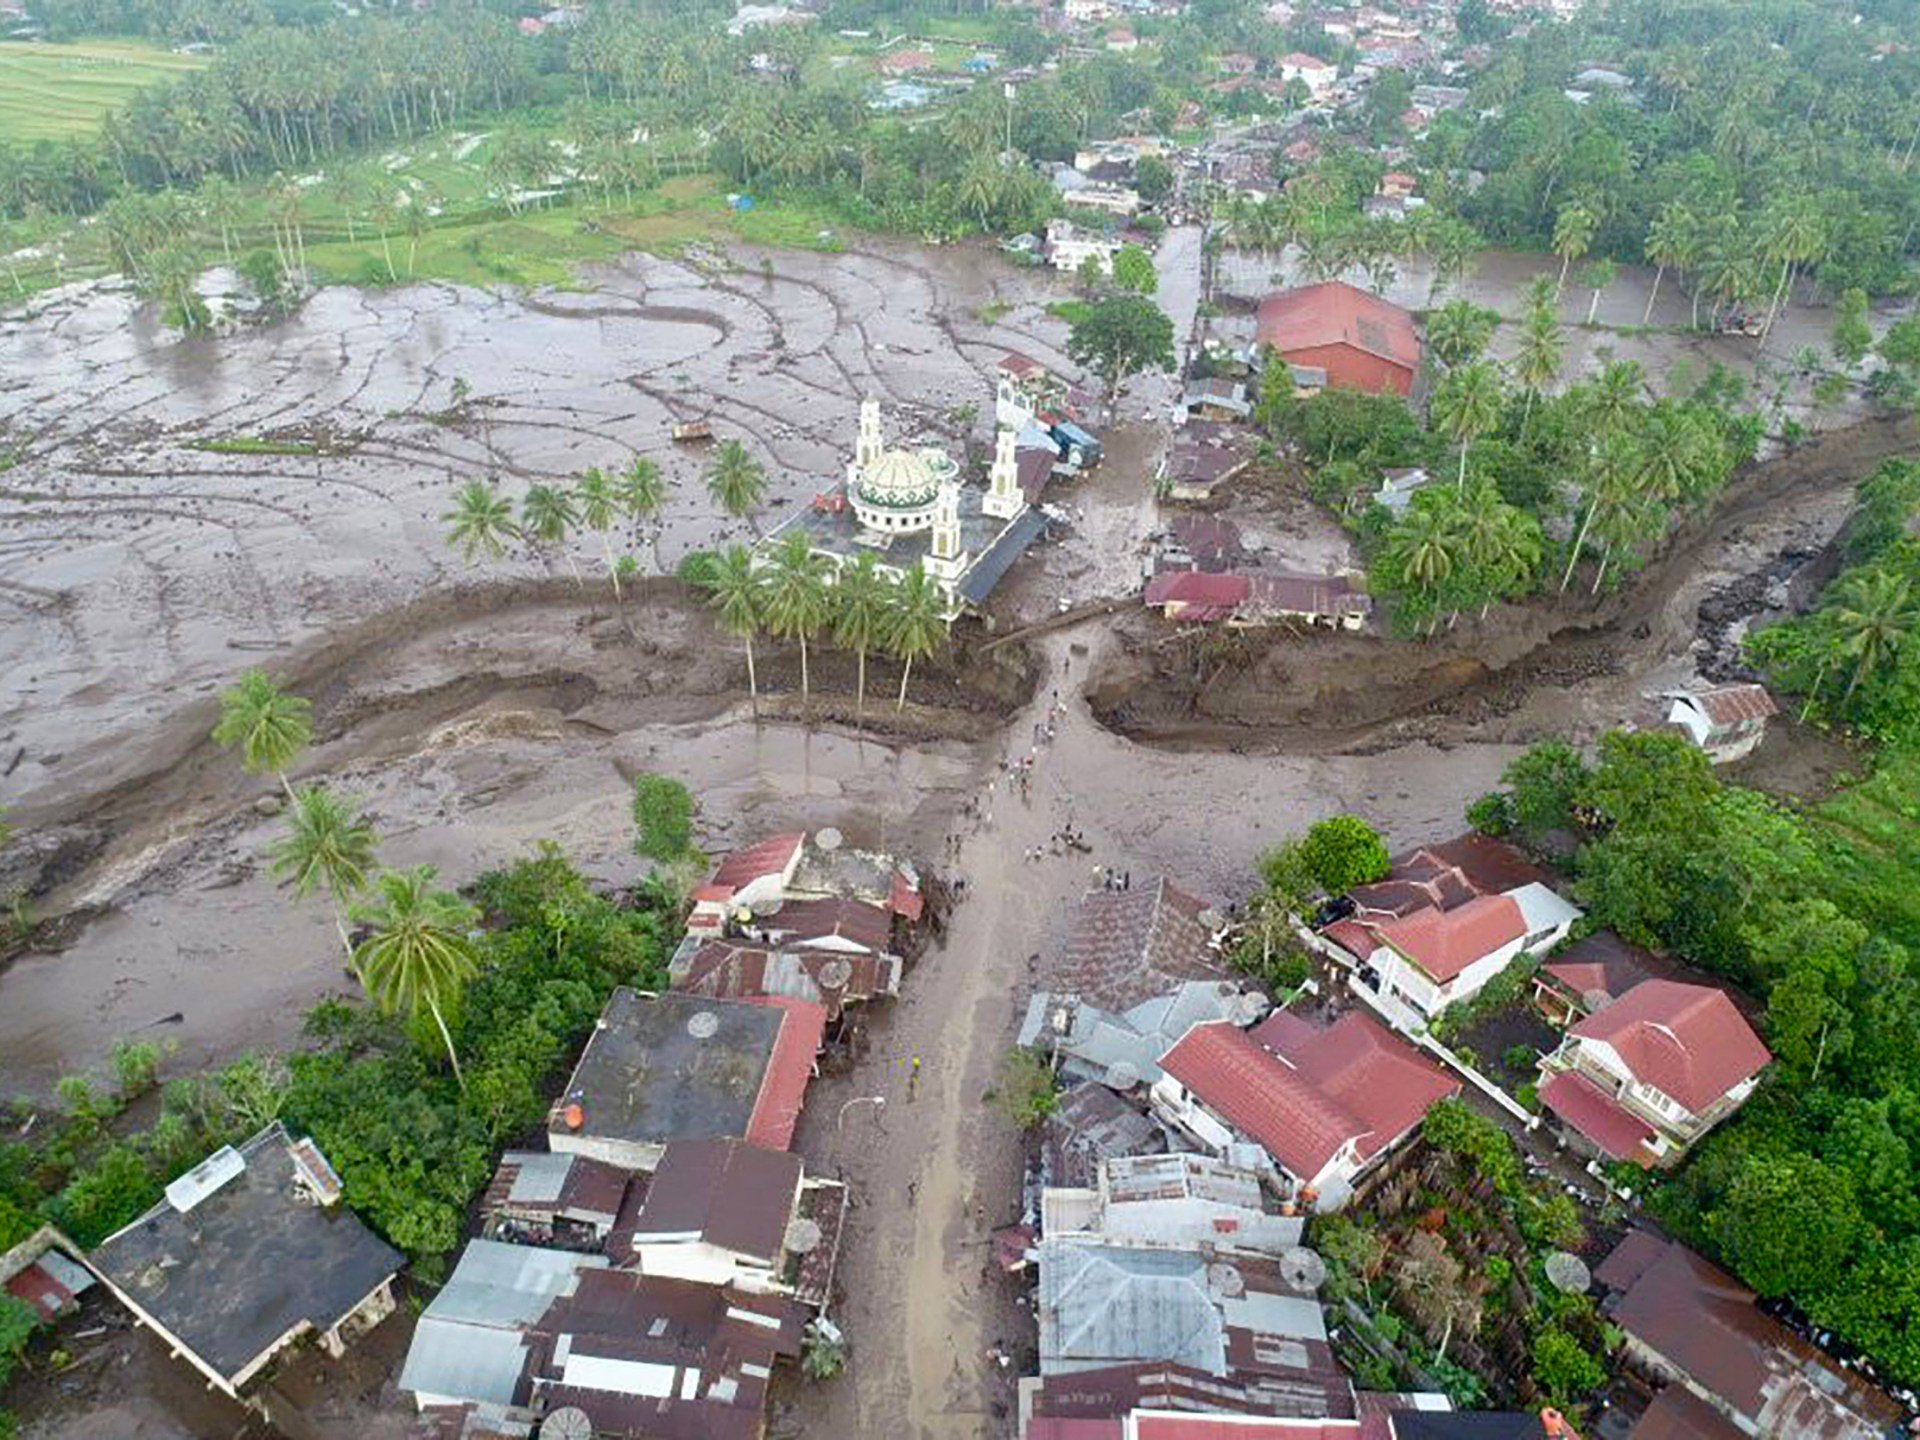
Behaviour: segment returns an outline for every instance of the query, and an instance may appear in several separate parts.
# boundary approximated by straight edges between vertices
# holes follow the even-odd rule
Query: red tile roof
[[[1580,1021],[1571,1031],[1575,1037],[1609,1043],[1636,1077],[1698,1113],[1764,1068],[1772,1055],[1721,990],[1664,980],[1650,980],[1636,986],[1617,1002]]]
[[[797,855],[806,838],[802,831],[774,836],[729,854],[716,870],[706,888],[718,887],[735,891],[759,879],[783,873]]]
[[[1343,343],[1411,370],[1418,367],[1421,357],[1420,344],[1412,315],[1404,309],[1344,282],[1332,281],[1271,294],[1260,304],[1256,326],[1257,342],[1271,345],[1283,354]]]
[[[1336,68],[1331,64],[1314,56],[1301,52],[1293,52],[1283,57],[1281,64],[1286,67],[1311,70],[1320,70]]]
[[[1279,1056],[1296,1066],[1298,1074],[1335,1103],[1358,1118],[1366,1128],[1357,1148],[1360,1155],[1368,1159],[1418,1125],[1434,1102],[1461,1091],[1460,1083],[1368,1015],[1353,1010],[1322,1030],[1302,1024],[1298,1028],[1268,1024],[1266,1040]]]
[[[917,885],[903,871],[895,870],[891,878],[889,904],[892,911],[911,923],[918,922],[924,911],[924,897]]]
[[[1262,1417],[1235,1417],[1138,1412],[1132,1418],[1130,1440],[1361,1440],[1365,1433],[1364,1423],[1356,1420],[1329,1420]]]
[[[1125,891],[1090,891],[1082,898],[1063,949],[1058,989],[1108,1010],[1123,1010],[1169,990],[1183,981],[1221,978],[1227,971],[1211,944],[1211,931],[1201,919],[1205,905],[1162,878]]]
[[[779,934],[789,945],[837,939],[874,953],[890,952],[892,940],[892,912],[882,906],[836,896],[786,901],[777,911],[753,923],[752,929]]]
[[[1650,1166],[1654,1158],[1647,1148],[1656,1136],[1651,1126],[1629,1113],[1588,1078],[1571,1071],[1553,1075],[1538,1086],[1538,1098],[1547,1108],[1614,1159]]]
[[[1378,935],[1418,965],[1426,973],[1441,984],[1450,981],[1479,960],[1526,935],[1526,922],[1517,902],[1504,895],[1481,896],[1450,910],[1426,908],[1379,925]]]
[[[1023,378],[1031,375],[1051,373],[1045,367],[1033,359],[1017,352],[1008,352],[998,363],[998,367],[1012,375]]]
[[[824,1039],[827,1013],[819,1004],[783,997],[765,997],[745,1002],[776,1007],[786,1012],[765,1071],[745,1135],[748,1142],[777,1150],[789,1149],[811,1076],[815,1057]]]
[[[1693,698],[1715,727],[1729,726],[1748,720],[1763,719],[1778,713],[1778,706],[1768,691],[1758,684],[1733,684],[1696,693]]]
[[[1173,605],[1219,609],[1229,613],[1247,600],[1252,588],[1251,580],[1245,575],[1203,573],[1196,571],[1164,571],[1153,576],[1147,585],[1144,602],[1147,606],[1156,608]]]
[[[1288,1172],[1307,1182],[1318,1176],[1346,1142],[1357,1138],[1366,1128],[1359,1118],[1316,1088],[1232,1023],[1221,1021],[1195,1025],[1161,1059],[1161,1068],[1230,1125],[1264,1147]]]

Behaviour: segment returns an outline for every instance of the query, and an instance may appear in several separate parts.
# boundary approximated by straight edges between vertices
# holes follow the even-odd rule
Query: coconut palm
[[[1920,625],[1920,594],[1915,591],[1912,576],[1887,567],[1860,571],[1843,581],[1829,615],[1839,653],[1854,660],[1852,673],[1842,700],[1843,707],[1871,674],[1893,658]]]
[[[1495,598],[1525,589],[1537,572],[1544,548],[1538,522],[1524,511],[1505,502],[1491,482],[1480,481],[1464,498],[1456,525],[1458,547],[1468,564],[1487,579],[1481,613],[1483,619]]]
[[[1552,385],[1559,376],[1562,362],[1563,337],[1553,297],[1546,289],[1543,277],[1528,308],[1513,361],[1515,374],[1526,393],[1523,415],[1523,426],[1529,424],[1534,400]]]
[[[1669,202],[1652,222],[1643,247],[1647,258],[1654,261],[1657,267],[1655,279],[1650,291],[1643,317],[1643,325],[1650,322],[1665,271],[1669,267],[1680,267],[1693,253],[1693,235],[1697,228],[1697,222],[1691,212],[1677,202]]]
[[[470,933],[479,922],[479,911],[451,892],[433,889],[437,871],[429,864],[408,870],[383,872],[375,882],[376,898],[351,907],[350,917],[373,931],[352,953],[353,964],[365,988],[383,1014],[430,1015],[445,1045],[457,1082],[464,1088],[464,1080],[445,1015],[456,1005],[479,965]]]
[[[1484,350],[1498,323],[1498,313],[1457,297],[1431,313],[1427,323],[1428,342],[1435,355],[1449,367],[1476,360]]]
[[[1436,588],[1451,576],[1461,555],[1461,539],[1458,527],[1458,509],[1442,494],[1430,499],[1424,496],[1408,512],[1389,537],[1388,549],[1404,576],[1413,583],[1424,588]]]
[[[765,584],[763,574],[755,568],[752,554],[746,546],[734,545],[716,555],[706,567],[699,583],[708,592],[710,605],[717,610],[720,627],[744,642],[751,695],[757,710],[757,683],[752,640],[765,622]]]
[[[1629,504],[1640,491],[1638,477],[1641,466],[1639,444],[1635,437],[1624,432],[1616,432],[1603,437],[1589,459],[1585,487],[1586,514],[1572,544],[1560,589],[1565,592],[1597,516],[1604,510],[1616,509]]]
[[[838,610],[834,625],[834,643],[855,650],[858,664],[856,714],[863,712],[868,652],[884,642],[888,615],[893,603],[892,584],[883,573],[871,551],[863,551],[840,570],[832,593]]]
[[[1562,258],[1562,266],[1554,292],[1556,301],[1563,291],[1568,271],[1573,261],[1583,257],[1591,245],[1597,225],[1595,214],[1583,205],[1575,203],[1563,207],[1558,214],[1554,227],[1552,245],[1553,252]]]
[[[270,868],[278,880],[291,882],[296,900],[305,900],[317,885],[325,888],[331,898],[334,921],[344,951],[351,957],[352,947],[344,922],[344,906],[364,891],[375,865],[376,833],[354,802],[318,784],[298,788],[287,816],[287,833],[269,847]]]
[[[1761,217],[1760,249],[1765,258],[1779,262],[1780,268],[1760,338],[1760,349],[1764,347],[1778,316],[1783,300],[1789,295],[1795,265],[1816,263],[1828,250],[1828,233],[1825,221],[1808,196],[1780,196]]]
[[[560,487],[537,482],[529,485],[522,501],[522,527],[524,535],[543,545],[564,546],[570,531],[579,524],[579,514],[572,498]],[[565,556],[577,582],[581,579],[571,556]]]
[[[1618,267],[1612,260],[1603,258],[1588,266],[1582,274],[1582,283],[1590,288],[1592,295],[1584,324],[1591,326],[1596,323],[1598,305],[1603,294],[1614,282],[1618,273]]]
[[[833,607],[828,587],[829,562],[815,553],[805,534],[797,530],[787,535],[774,551],[767,573],[764,609],[769,630],[777,637],[797,639],[800,649],[803,700],[810,695],[808,640],[827,624]]]
[[[914,659],[932,655],[947,638],[948,624],[945,595],[918,563],[906,572],[896,586],[886,628],[888,648],[904,661],[901,685],[895,710],[903,709]]]
[[[620,596],[620,580],[610,541],[610,532],[622,507],[619,493],[604,471],[597,467],[589,467],[582,475],[575,489],[575,496],[582,526],[600,537],[605,561],[617,600]]]
[[[746,516],[764,501],[767,489],[767,477],[764,469],[738,439],[723,442],[717,451],[714,464],[706,479],[708,493],[727,515],[737,518]]]
[[[619,480],[620,503],[631,520],[653,524],[652,544],[656,568],[661,570],[659,518],[669,493],[670,484],[657,462],[637,455]]]
[[[1580,393],[1581,409],[1596,434],[1606,434],[1625,428],[1640,408],[1646,390],[1644,369],[1636,360],[1614,360],[1608,362],[1599,374],[1583,387]]]
[[[284,773],[312,741],[311,702],[286,692],[267,672],[257,669],[249,671],[220,695],[221,716],[211,735],[221,748],[239,748],[244,769],[250,773],[272,772],[280,781],[290,800],[295,797]]]
[[[447,543],[461,551],[464,562],[471,566],[481,554],[498,560],[505,552],[507,542],[522,533],[514,522],[511,502],[490,483],[476,479],[466,483],[455,492],[453,507],[440,517],[448,526]]]
[[[1475,439],[1490,432],[1499,424],[1504,398],[1498,371],[1489,362],[1479,361],[1448,371],[1434,391],[1432,406],[1433,423],[1461,448],[1458,486],[1464,490],[1469,449]]]

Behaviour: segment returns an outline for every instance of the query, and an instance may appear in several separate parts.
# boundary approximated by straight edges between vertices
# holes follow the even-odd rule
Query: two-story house
[[[1747,1099],[1772,1056],[1723,991],[1669,980],[1647,980],[1573,1026],[1557,1050],[1541,1059],[1540,1101],[1559,1119],[1563,1135],[1575,1150],[1649,1167],[1672,1165],[1697,1140]]]
[[[1242,1163],[1258,1158],[1303,1209],[1333,1211],[1346,1204],[1360,1175],[1416,1127],[1436,1100],[1459,1092],[1460,1083],[1369,1017],[1352,1010],[1324,1030],[1282,1010],[1248,1032],[1224,1021],[1195,1025],[1160,1059],[1161,1075],[1149,1091],[1153,1113],[1210,1153]]]
[[[1418,1029],[1450,1005],[1466,1001],[1521,956],[1545,954],[1566,937],[1582,912],[1548,886],[1546,874],[1510,848],[1476,834],[1397,856],[1388,879],[1353,890],[1347,914],[1320,932],[1320,948],[1337,962],[1352,967],[1354,988],[1393,1023],[1405,1029]]]

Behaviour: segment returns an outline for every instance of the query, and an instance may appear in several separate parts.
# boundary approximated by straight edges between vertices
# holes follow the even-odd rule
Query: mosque
[[[940,447],[889,448],[884,440],[880,402],[869,398],[861,404],[858,434],[843,482],[817,496],[768,534],[756,548],[767,556],[796,529],[806,534],[814,551],[837,566],[864,552],[873,554],[881,569],[897,577],[919,563],[946,596],[948,619],[981,605],[1046,524],[1021,486],[1014,430],[1000,428],[986,486],[963,482],[958,462]]]

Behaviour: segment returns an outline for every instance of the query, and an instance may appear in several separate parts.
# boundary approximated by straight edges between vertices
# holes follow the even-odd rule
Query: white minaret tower
[[[1011,520],[1026,508],[1026,500],[1018,484],[1016,448],[1017,439],[1015,431],[1010,428],[1002,428],[997,431],[995,456],[989,474],[989,490],[982,503],[984,513],[998,519]]]
[[[940,486],[936,499],[930,541],[930,553],[926,565],[928,573],[941,581],[950,592],[965,568],[966,556],[961,547],[959,504],[959,487],[956,480],[950,480]]]
[[[879,460],[883,450],[880,403],[877,399],[868,398],[862,401],[860,412],[860,425],[855,454],[855,464],[862,472]]]

